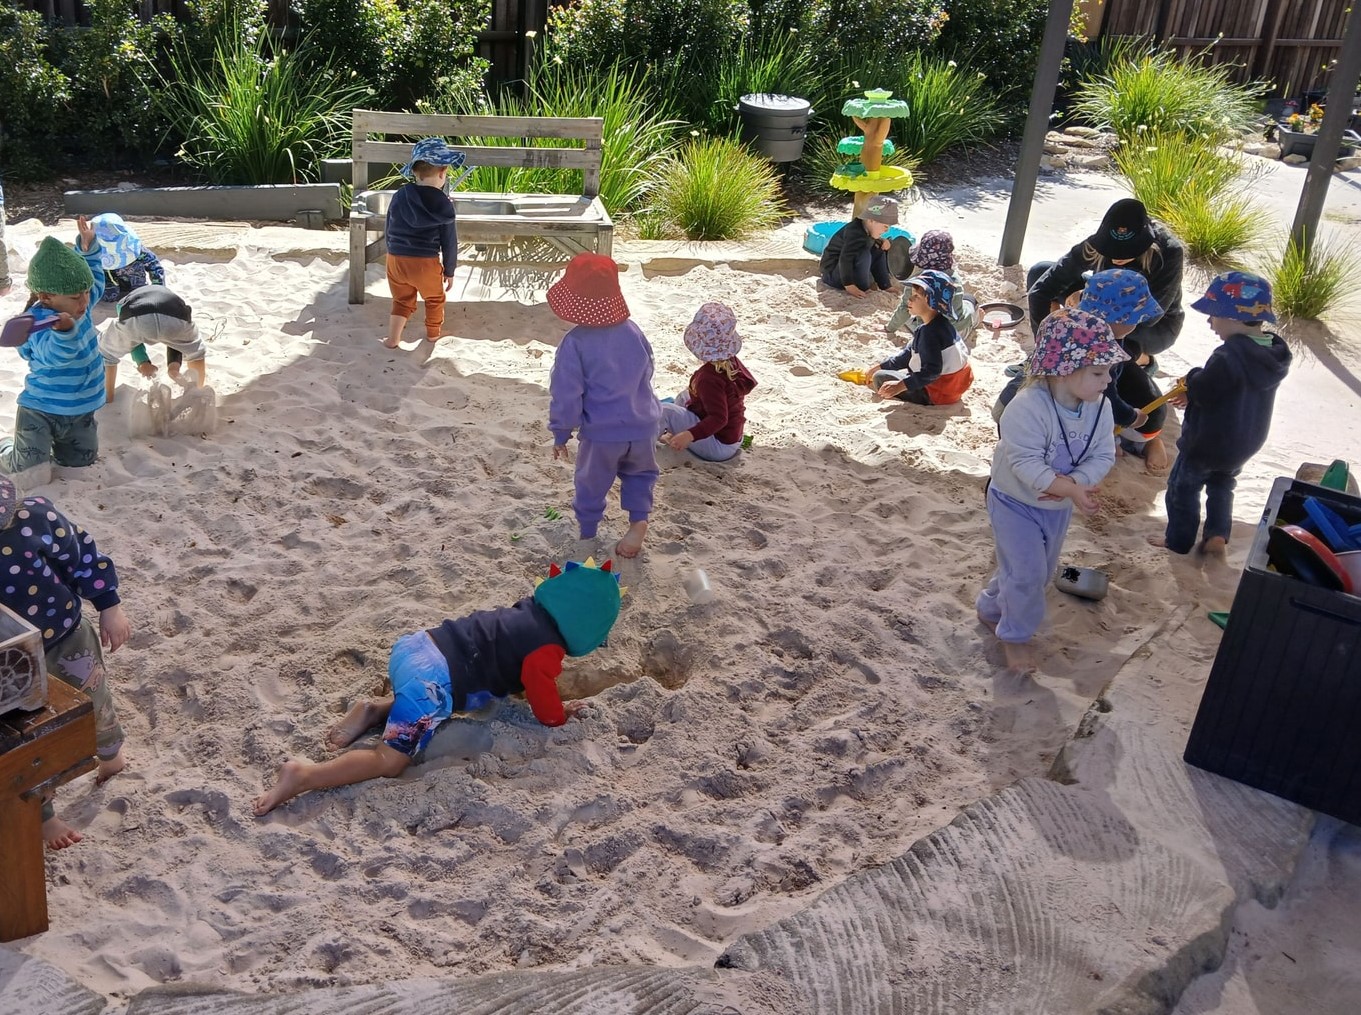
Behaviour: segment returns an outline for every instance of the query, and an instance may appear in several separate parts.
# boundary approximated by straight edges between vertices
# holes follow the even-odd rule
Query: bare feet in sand
[[[1147,442],[1145,448],[1145,466],[1146,472],[1152,475],[1162,475],[1167,471],[1169,462],[1168,452],[1166,446],[1160,437],[1154,437]]]
[[[383,347],[390,349],[395,349],[399,348],[399,343],[388,338],[385,338],[383,342]]]
[[[290,759],[281,765],[274,786],[254,799],[253,804],[253,813],[258,817],[263,816],[279,805],[286,802],[304,791],[303,781],[307,763],[294,759]]]
[[[430,343],[434,343],[438,342],[441,336],[440,334],[430,335],[428,334],[426,337],[426,341]]]
[[[1007,665],[1007,669],[1019,675],[1034,674],[1038,668],[1033,644],[1029,642],[1018,643],[1008,642],[1002,642]]]
[[[96,785],[101,785],[120,772],[126,767],[126,760],[120,750],[114,757],[106,760],[99,760],[96,772]]]
[[[42,834],[47,848],[51,850],[58,850],[66,848],[82,841],[83,836],[60,818],[53,816],[42,823]]]
[[[331,727],[325,738],[325,745],[334,750],[340,750],[350,746],[368,730],[386,721],[392,705],[390,700],[365,699],[353,704],[344,717]]]
[[[998,622],[987,618],[980,612],[976,614],[979,622],[995,634]]]
[[[1162,548],[1166,548],[1166,540],[1164,535],[1151,535],[1146,537],[1146,541],[1150,546]]]
[[[1201,553],[1214,556],[1223,557],[1227,555],[1227,541],[1224,537],[1216,536],[1212,536],[1203,540],[1199,548]]]
[[[615,552],[621,558],[635,558],[640,553],[648,527],[648,521],[639,521],[631,524],[623,537],[616,543]]]

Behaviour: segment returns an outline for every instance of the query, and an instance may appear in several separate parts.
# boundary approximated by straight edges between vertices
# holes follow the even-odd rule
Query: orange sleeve
[[[552,727],[561,726],[568,720],[556,684],[556,678],[561,672],[565,651],[562,646],[549,644],[541,647],[530,653],[522,663],[521,680],[528,701],[535,716],[543,725]]]

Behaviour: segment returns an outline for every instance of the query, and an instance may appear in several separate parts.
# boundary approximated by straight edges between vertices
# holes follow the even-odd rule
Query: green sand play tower
[[[871,89],[864,92],[864,97],[847,100],[842,109],[842,115],[850,116],[864,135],[844,137],[837,145],[838,154],[851,156],[855,160],[838,166],[829,181],[830,186],[853,194],[853,216],[859,217],[869,196],[910,188],[913,184],[912,173],[904,167],[883,164],[883,159],[893,154],[895,148],[888,136],[890,120],[909,115],[909,106],[905,101],[893,99],[891,90]]]

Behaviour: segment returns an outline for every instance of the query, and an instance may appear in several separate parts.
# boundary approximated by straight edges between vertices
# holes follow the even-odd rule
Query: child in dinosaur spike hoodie
[[[393,646],[388,667],[392,695],[357,702],[326,737],[332,749],[348,747],[369,728],[385,722],[382,743],[372,748],[352,751],[318,764],[294,758],[281,765],[275,785],[254,800],[254,812],[258,817],[304,792],[353,784],[380,776],[395,777],[426,747],[436,729],[456,712],[477,711],[496,699],[523,691],[537,719],[546,726],[561,726],[584,706],[583,701],[562,702],[555,685],[565,656],[583,656],[603,645],[619,613],[622,590],[608,560],[598,569],[589,558],[584,565],[569,561],[564,572],[554,566],[532,594],[507,607],[478,612],[400,637]]]

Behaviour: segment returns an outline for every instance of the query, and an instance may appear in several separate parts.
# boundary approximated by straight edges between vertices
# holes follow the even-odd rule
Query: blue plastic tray
[[[844,221],[816,223],[804,232],[803,249],[814,255],[821,255],[825,249],[831,237],[848,223]],[[905,237],[909,243],[915,243],[915,236],[909,232],[896,226],[892,226],[886,231],[885,236],[890,239]]]

